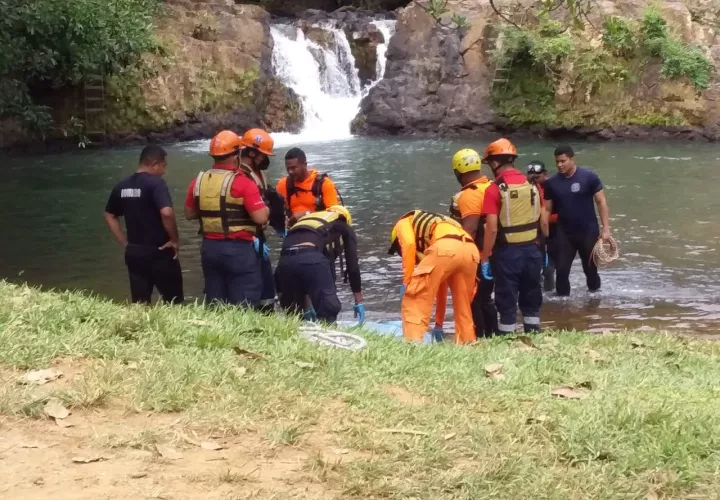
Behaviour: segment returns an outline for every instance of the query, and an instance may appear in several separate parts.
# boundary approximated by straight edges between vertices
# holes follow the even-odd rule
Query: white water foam
[[[274,43],[272,60],[275,73],[283,83],[294,90],[303,102],[305,126],[300,134],[278,133],[272,135],[278,146],[302,143],[351,139],[350,124],[358,112],[361,99],[384,75],[387,45],[395,29],[395,21],[373,21],[383,35],[386,43],[378,45],[377,80],[362,90],[354,58],[345,31],[328,25],[321,28],[333,34],[333,50],[326,49],[306,38],[299,28],[284,26],[271,26]],[[316,55],[322,53],[322,64],[318,63]]]
[[[361,99],[384,77],[387,47],[395,31],[396,21],[380,20],[371,22],[383,33],[385,43],[377,46],[376,80],[362,90],[354,58],[344,30],[329,25],[319,26],[332,35],[332,49],[327,49],[308,39],[302,31],[294,26],[286,25],[271,25],[271,33],[274,43],[272,62],[275,74],[287,86],[293,89],[302,100],[304,116],[304,126],[300,134],[278,133],[271,134],[277,147],[300,144],[352,139],[350,128],[351,122],[358,112]],[[194,141],[185,145],[185,149],[196,151],[207,151],[208,141]]]

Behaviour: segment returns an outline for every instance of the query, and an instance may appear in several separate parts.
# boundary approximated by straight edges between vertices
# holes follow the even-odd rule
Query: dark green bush
[[[79,84],[87,75],[98,74],[108,75],[138,62],[143,53],[155,48],[152,21],[160,0],[0,0],[0,112],[0,116],[20,117],[30,128],[41,128],[49,124],[48,109],[35,105],[32,96],[35,90]]]

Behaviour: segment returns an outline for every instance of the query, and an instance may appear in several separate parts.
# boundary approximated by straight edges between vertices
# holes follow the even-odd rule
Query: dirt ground
[[[354,459],[351,453],[333,446],[333,439],[317,429],[295,446],[271,444],[263,432],[238,435],[203,434],[201,430],[189,431],[179,426],[180,415],[129,411],[119,402],[107,402],[99,408],[75,410],[65,419],[0,417],[0,498],[5,500],[24,499],[190,499],[336,499],[341,492],[331,490],[318,478],[325,466]],[[54,364],[66,375],[61,379],[35,388],[40,397],[65,385],[82,371],[77,362],[60,361]],[[0,383],[16,383],[19,372],[0,371]]]

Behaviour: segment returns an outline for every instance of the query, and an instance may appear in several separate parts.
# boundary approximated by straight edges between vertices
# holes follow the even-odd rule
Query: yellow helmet
[[[352,226],[352,217],[348,209],[341,205],[335,205],[327,208],[327,211],[335,212],[339,215],[344,217],[348,226]]]
[[[472,149],[462,149],[453,156],[452,163],[453,170],[461,174],[480,170],[482,166],[481,158],[478,152]]]

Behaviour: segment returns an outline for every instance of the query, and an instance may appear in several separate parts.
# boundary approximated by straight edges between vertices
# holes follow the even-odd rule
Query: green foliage
[[[442,25],[442,17],[451,12],[447,7],[448,3],[448,0],[428,0],[427,5],[418,4],[429,14],[434,18],[436,22]],[[469,25],[467,18],[456,13],[452,13],[450,21],[450,26],[454,25],[454,27],[460,29],[467,28]]]
[[[49,110],[36,106],[32,99],[33,89],[44,89],[78,84],[89,74],[113,74],[136,63],[144,52],[153,50],[156,46],[152,36],[152,18],[158,6],[158,0],[24,0],[0,0],[0,74],[0,117],[20,117],[29,128],[45,129],[50,125]]]
[[[641,29],[641,33],[644,46],[649,55],[654,57],[661,56],[664,46],[669,37],[669,31],[665,20],[660,12],[651,8],[646,11],[643,17]]]
[[[711,74],[714,68],[712,63],[698,47],[688,45],[670,34],[666,21],[656,9],[648,9],[644,14],[641,31],[644,49],[649,56],[658,57],[662,60],[662,67],[661,74],[663,78],[669,78],[687,77],[699,91],[708,88]]]
[[[505,28],[502,35],[503,39],[501,46],[493,54],[496,63],[500,65],[514,64],[519,62],[542,68],[552,69],[565,57],[570,54],[573,48],[573,42],[570,34],[558,31],[555,25],[546,26],[542,25],[538,31],[520,30],[510,27]]]
[[[631,57],[636,53],[637,47],[637,41],[633,27],[628,20],[615,16],[610,16],[605,21],[603,25],[603,32],[602,37],[605,48],[611,52],[615,56],[627,58]]]
[[[662,56],[663,64],[661,72],[662,77],[670,79],[684,76],[690,79],[694,85],[699,90],[703,90],[708,87],[713,66],[711,62],[699,48],[686,45],[677,40],[672,39],[667,41],[663,47]]]

